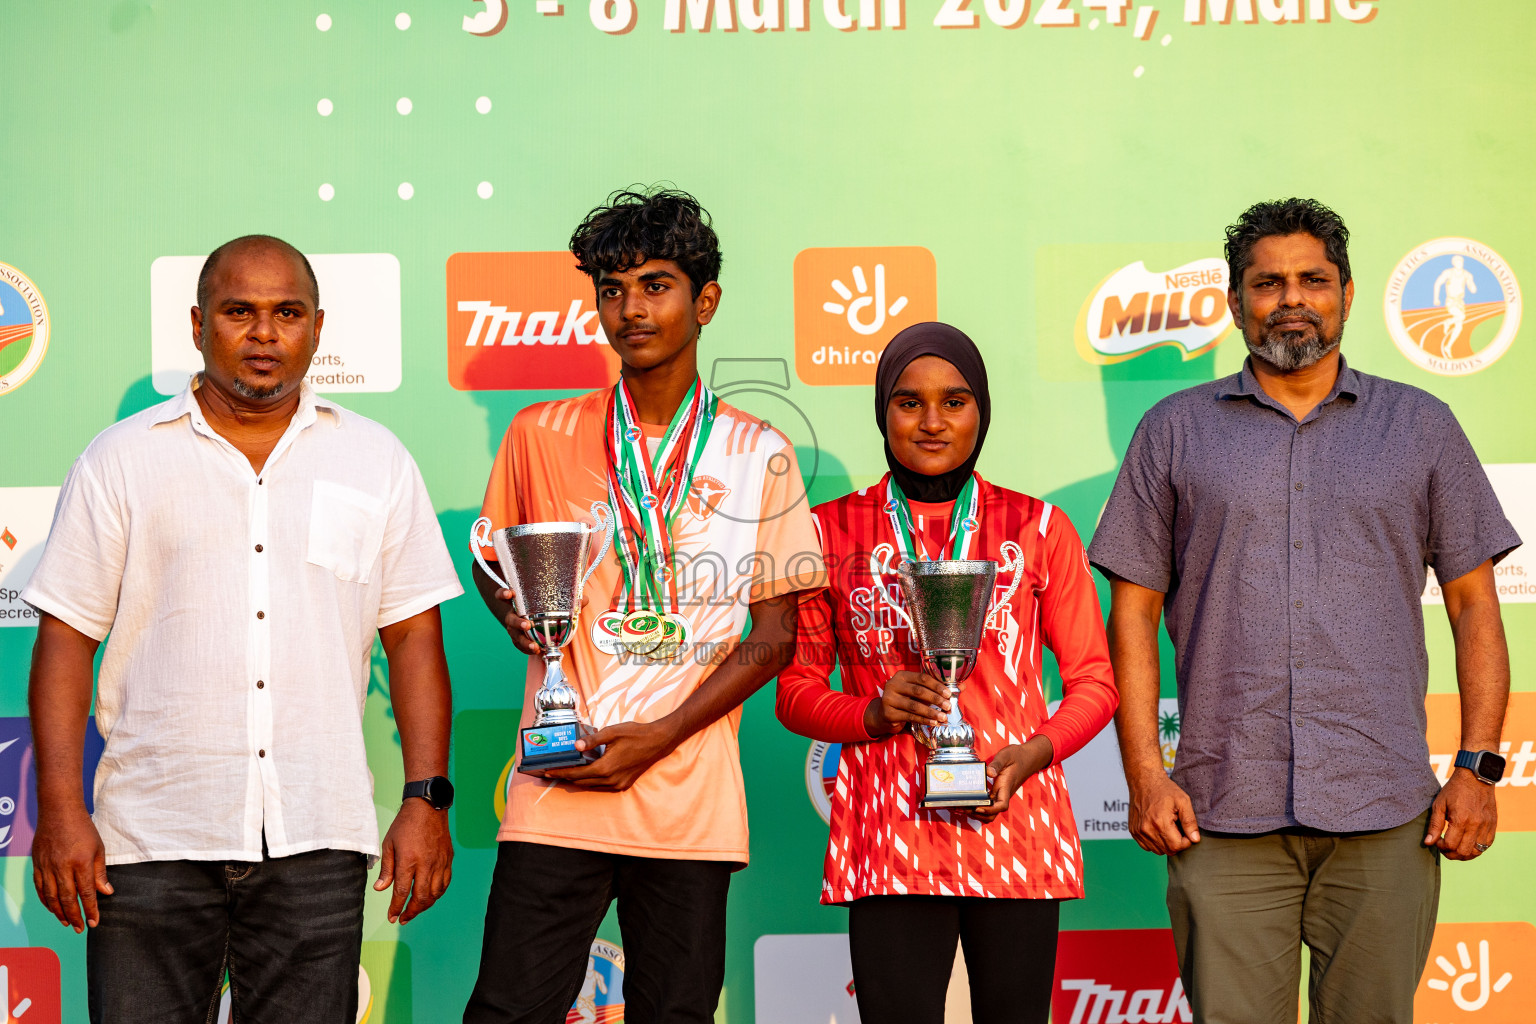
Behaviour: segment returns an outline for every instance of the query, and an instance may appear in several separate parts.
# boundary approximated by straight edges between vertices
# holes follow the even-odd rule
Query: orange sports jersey
[[[650,722],[666,716],[686,700],[741,638],[750,602],[825,585],[825,570],[792,444],[776,429],[722,402],[684,503],[674,523],[680,611],[691,624],[693,647],[680,659],[663,663],[606,654],[593,643],[592,631],[601,613],[618,605],[623,577],[613,547],[587,583],[579,624],[565,654],[565,667],[579,695],[581,717],[598,728],[627,721]],[[748,862],[748,827],[737,736],[740,708],[693,735],[621,793],[600,792],[511,772],[500,838],[637,856]],[[612,390],[604,389],[574,398],[531,405],[515,415],[494,461],[482,510],[497,529],[528,522],[591,521],[590,505],[607,501],[604,431]],[[533,696],[543,680],[543,661],[530,657],[521,724],[532,724]],[[652,443],[665,433],[665,426],[641,424]]]
[[[794,732],[844,744],[832,794],[831,832],[824,867],[822,903],[843,903],[871,895],[955,895],[1024,898],[1070,898],[1083,896],[1081,848],[1060,762],[1080,748],[1110,720],[1118,703],[1096,591],[1079,537],[1065,515],[1047,502],[980,481],[979,528],[969,556],[1005,564],[1021,557],[1023,576],[1011,602],[984,634],[978,664],[961,689],[960,709],[976,734],[977,754],[985,761],[1002,748],[1044,733],[1053,742],[1054,763],[1024,782],[1003,814],[988,825],[965,812],[919,808],[925,752],[911,731],[873,740],[863,728],[864,711],[898,670],[920,671],[920,655],[907,626],[886,602],[903,603],[895,570],[900,557],[887,513],[885,480],[814,509],[830,578],[828,589],[801,599],[797,661],[779,677],[778,716]],[[946,550],[952,504],[909,503],[930,555]],[[1054,651],[1064,683],[1064,698],[1055,715],[1048,716],[1041,675],[1042,644]],[[1000,600],[1010,582],[1010,572],[1000,569],[993,600]],[[840,664],[843,693],[828,688],[834,663]]]

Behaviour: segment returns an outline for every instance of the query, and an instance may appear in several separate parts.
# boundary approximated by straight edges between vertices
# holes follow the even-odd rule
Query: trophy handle
[[[598,553],[582,577],[577,588],[578,600],[588,580],[607,555],[612,539],[612,518],[608,506],[602,502],[594,502],[589,510],[596,524],[590,530],[603,536]]]
[[[1009,557],[1009,561],[1000,566],[1000,571],[1009,571],[1011,575],[1010,581],[1001,599],[993,603],[988,612],[983,629],[991,628],[993,618],[1010,605],[1021,581],[1024,561],[1022,550],[1017,544],[1010,541],[1002,544],[1000,553]]]
[[[473,524],[470,534],[470,548],[475,560],[487,577],[504,589],[514,589],[494,571],[483,557],[482,552],[483,547],[492,545],[491,535],[492,521],[487,517],[481,517]]]
[[[904,622],[915,637],[917,632],[914,621],[906,611],[891,598],[884,585],[883,575],[877,574],[878,588],[884,601],[899,617]]]

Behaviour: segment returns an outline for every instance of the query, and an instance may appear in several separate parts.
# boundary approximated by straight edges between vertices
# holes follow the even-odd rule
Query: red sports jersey
[[[779,719],[796,733],[843,744],[832,800],[831,833],[824,869],[822,903],[842,903],[872,895],[912,894],[1034,898],[1082,897],[1081,848],[1060,762],[1080,748],[1110,720],[1118,703],[1098,600],[1080,539],[1065,515],[1047,502],[980,481],[980,526],[969,556],[1006,563],[1022,557],[1022,578],[1010,604],[985,632],[976,669],[961,689],[960,708],[976,733],[978,755],[987,760],[1000,749],[1043,733],[1054,744],[1054,763],[1024,782],[1004,813],[988,825],[962,811],[919,809],[925,751],[911,732],[871,739],[862,724],[865,710],[897,670],[920,670],[920,656],[910,631],[886,601],[903,602],[894,568],[900,559],[885,506],[885,481],[814,509],[830,580],[829,588],[801,598],[796,662],[779,677],[777,707]],[[952,504],[911,503],[913,519],[933,557],[945,550]],[[1055,714],[1048,716],[1041,675],[1042,642],[1056,654],[1065,697]],[[993,599],[1000,599],[1011,581],[1010,573],[1000,570]],[[830,690],[828,677],[840,662],[843,693]]]

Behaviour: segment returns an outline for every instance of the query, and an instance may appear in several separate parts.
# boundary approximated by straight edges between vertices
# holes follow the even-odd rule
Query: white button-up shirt
[[[96,437],[74,464],[62,489],[48,543],[22,598],[92,638],[107,640],[99,676],[95,716],[106,746],[95,777],[94,818],[110,864],[176,859],[260,861],[264,836],[272,857],[328,848],[378,854],[379,837],[361,724],[376,631],[463,593],[417,466],[390,430],[302,389],[299,409],[258,475],[242,453],[209,426],[193,394],[196,377],[178,397],[119,422]]]

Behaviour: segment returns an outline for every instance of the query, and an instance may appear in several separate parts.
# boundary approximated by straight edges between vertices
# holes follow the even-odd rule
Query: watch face
[[[454,796],[454,789],[450,781],[444,777],[435,777],[427,781],[427,796],[429,801],[434,808],[439,810],[448,809],[452,804]]]
[[[1506,760],[1502,756],[1485,750],[1481,755],[1475,772],[1482,778],[1490,782],[1497,783],[1502,779],[1506,765]]]

